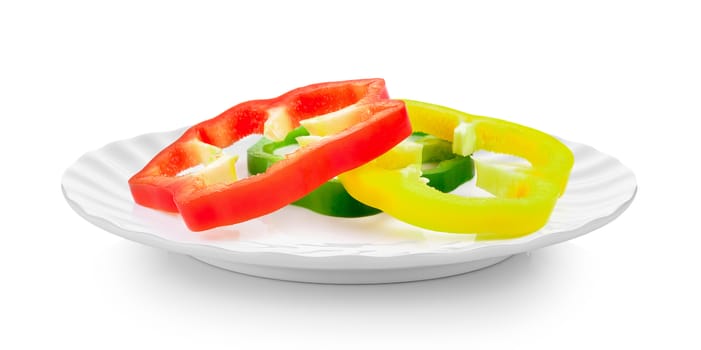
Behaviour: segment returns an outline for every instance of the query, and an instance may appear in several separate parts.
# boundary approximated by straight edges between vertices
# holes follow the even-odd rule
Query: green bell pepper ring
[[[452,152],[452,146],[450,142],[435,137],[421,132],[415,132],[409,139],[423,146],[421,154],[422,158],[422,177],[428,180],[427,185],[440,191],[445,193],[450,192],[474,177],[474,163],[471,157],[458,155]],[[436,163],[436,166],[432,168],[425,168],[426,164]]]
[[[428,185],[442,192],[450,192],[473,177],[474,173],[473,161],[470,156],[465,157],[453,154],[450,142],[421,133],[417,133],[408,138],[413,142],[421,146],[422,163],[437,163],[435,167],[424,170],[423,175],[428,181]],[[350,196],[341,183],[336,178],[328,181],[304,197],[291,204],[300,206],[321,214],[338,217],[359,217],[373,215],[381,212],[380,210],[362,203]],[[276,142],[263,137],[247,150],[247,162],[249,173],[253,175],[265,172],[271,165],[284,159],[285,157],[274,152],[279,149],[298,144],[297,138],[301,136],[309,136],[308,131],[303,127],[299,127],[288,133],[284,139]]]

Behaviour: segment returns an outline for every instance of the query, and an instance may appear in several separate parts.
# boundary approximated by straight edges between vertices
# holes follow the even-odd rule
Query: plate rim
[[[530,241],[519,244],[501,245],[488,244],[484,246],[466,251],[438,252],[413,252],[401,255],[385,256],[378,256],[355,254],[344,254],[325,256],[306,256],[289,252],[259,252],[230,250],[220,247],[203,244],[173,241],[151,233],[125,229],[104,218],[88,214],[74,201],[66,196],[67,202],[78,214],[92,224],[120,237],[149,246],[195,257],[200,256],[234,262],[273,267],[283,264],[287,267],[342,270],[350,264],[354,265],[351,269],[379,269],[406,268],[422,266],[434,266],[473,261],[517,254],[542,248],[576,238],[604,226],[619,217],[632,203],[637,193],[637,184],[632,196],[609,215],[600,217],[574,229],[549,235],[544,235]],[[320,267],[318,260],[328,260]],[[264,254],[270,259],[259,259]],[[257,259],[249,259],[250,255],[255,255]],[[429,259],[439,255],[441,259]],[[417,261],[417,257],[429,258]],[[410,263],[401,260],[414,260]]]

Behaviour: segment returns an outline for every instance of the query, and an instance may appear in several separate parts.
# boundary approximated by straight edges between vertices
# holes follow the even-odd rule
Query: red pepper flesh
[[[411,134],[411,127],[403,101],[389,99],[384,79],[364,79],[316,84],[296,89],[273,99],[248,101],[235,106],[216,117],[192,126],[178,139],[159,153],[140,171],[128,181],[132,195],[138,204],[155,209],[180,213],[189,229],[198,231],[241,222],[270,213],[293,202],[339,174],[357,167],[383,154]],[[300,125],[298,121],[338,111],[345,108],[351,113],[358,113],[360,121],[312,146],[301,148],[272,166],[264,173],[229,183],[206,184],[203,178],[197,174],[179,175],[184,171],[202,163],[204,158],[195,145],[199,141],[222,149],[249,135],[263,133],[265,124],[271,115],[282,116],[292,129]]]

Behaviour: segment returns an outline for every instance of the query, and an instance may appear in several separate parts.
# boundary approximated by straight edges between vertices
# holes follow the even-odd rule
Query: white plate
[[[358,219],[333,218],[316,214],[302,208],[289,206],[271,214],[243,223],[196,233],[189,231],[177,215],[163,213],[134,204],[127,185],[128,178],[146,164],[157,152],[177,138],[184,130],[180,129],[169,132],[148,134],[112,143],[82,156],[65,173],[62,180],[63,194],[75,211],[90,222],[110,232],[131,240],[191,256],[210,264],[242,273],[278,279],[326,283],[386,283],[436,278],[468,272],[494,264],[511,256],[577,237],[605,225],[623,212],[633,200],[637,187],[634,174],[617,160],[586,145],[565,141],[575,154],[575,163],[566,193],[561,197],[547,225],[536,233],[517,239],[498,241],[475,242],[472,235],[444,234],[421,229],[400,222],[384,214]],[[226,151],[242,154],[256,138],[247,138]],[[457,190],[462,193],[477,194],[471,181]],[[502,158],[506,156],[486,153],[476,155],[482,158]],[[238,168],[239,174],[246,174],[245,168]]]

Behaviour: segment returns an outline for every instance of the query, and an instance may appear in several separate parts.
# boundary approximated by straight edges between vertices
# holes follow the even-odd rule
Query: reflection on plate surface
[[[127,183],[128,178],[140,169],[159,151],[183,133],[181,129],[169,132],[147,134],[135,138],[116,142],[84,155],[65,172],[62,181],[63,192],[71,207],[87,220],[108,231],[129,239],[187,255],[223,268],[258,276],[299,281],[330,283],[381,283],[428,279],[468,272],[494,264],[510,256],[574,238],[604,225],[622,213],[634,198],[637,186],[634,174],[617,160],[588,146],[563,140],[575,154],[575,163],[566,192],[559,200],[547,225],[536,233],[517,239],[500,241],[475,242],[472,235],[446,234],[422,229],[403,223],[384,214],[354,219],[326,217],[295,206],[289,206],[268,215],[242,223],[197,233],[189,231],[177,215],[160,212],[134,204]],[[256,137],[249,137],[229,148],[226,152],[239,153],[245,160],[245,149],[255,141]],[[481,195],[473,180],[455,191],[462,194]],[[508,159],[503,154],[479,153],[479,159]],[[246,174],[245,161],[239,161],[238,174]]]

